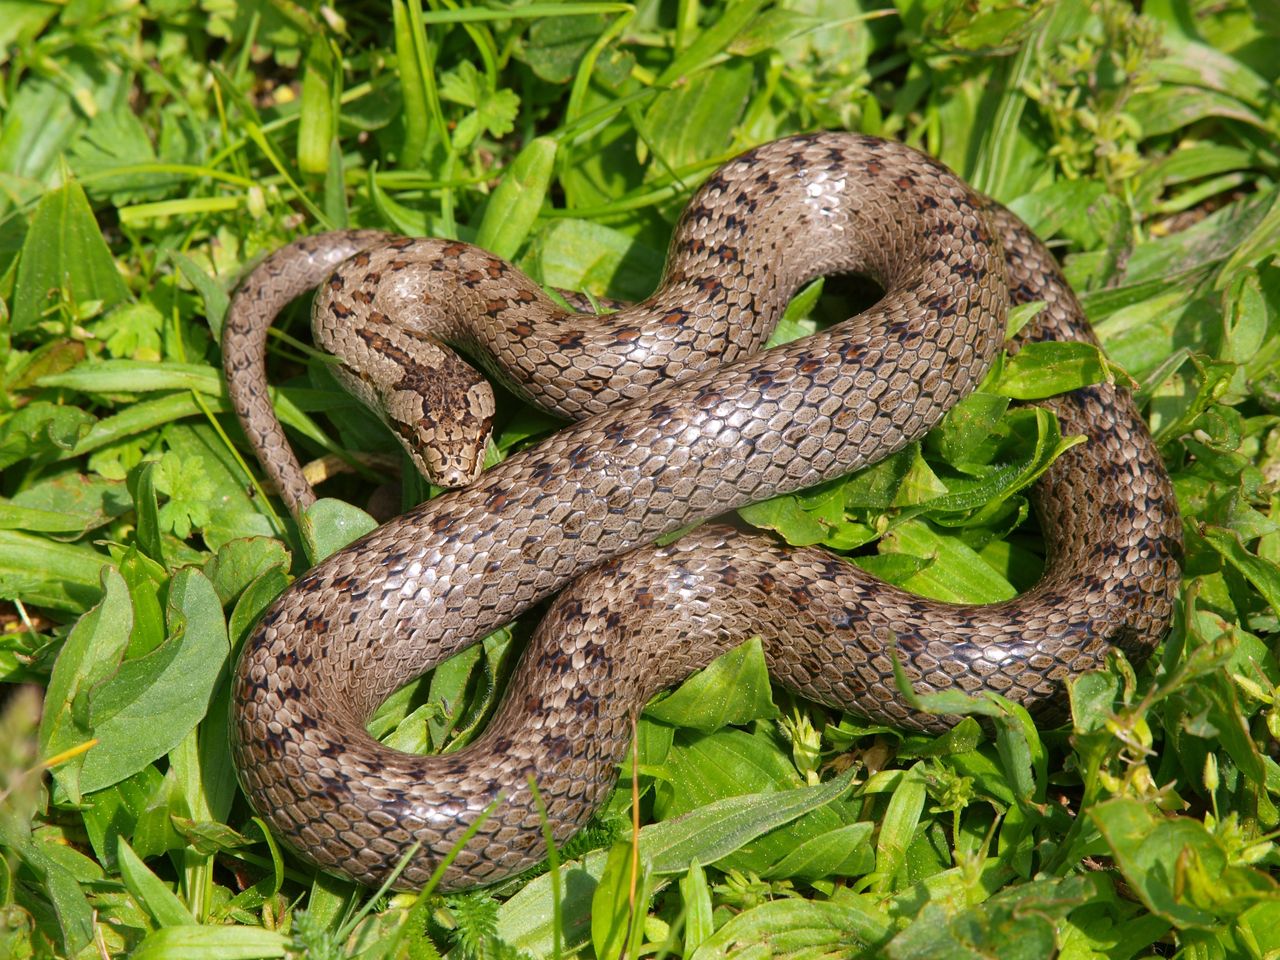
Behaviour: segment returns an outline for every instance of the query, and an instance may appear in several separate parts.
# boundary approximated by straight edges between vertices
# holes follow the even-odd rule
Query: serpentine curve
[[[1112,646],[1143,659],[1168,627],[1181,556],[1180,518],[1161,459],[1127,393],[1104,384],[1047,401],[1067,432],[1087,434],[1039,480],[1033,493],[1049,556],[1043,579],[1028,593],[998,605],[962,606],[923,599],[887,585],[841,559],[712,525],[661,549],[643,545],[695,521],[870,465],[922,435],[985,374],[1001,341],[1007,304],[1044,300],[1047,306],[1010,347],[1035,339],[1092,339],[1077,303],[1048,252],[1013,215],[977,195],[936,161],[895,142],[824,132],[765,144],[727,163],[699,189],[678,223],[660,290],[640,304],[601,318],[566,311],[511,265],[467,244],[351,231],[302,240],[269,257],[240,287],[222,341],[229,386],[248,438],[294,513],[314,499],[269,405],[264,370],[265,330],[287,301],[319,283],[313,315],[317,340],[343,357],[340,375],[361,397],[385,401],[398,434],[423,438],[422,465],[442,482],[473,478],[493,409],[484,381],[440,343],[460,347],[525,398],[580,422],[377,529],[294,581],[251,632],[234,679],[234,752],[244,792],[279,835],[312,864],[376,885],[420,842],[397,885],[420,887],[478,814],[500,796],[503,800],[445,873],[443,890],[488,883],[535,863],[545,852],[528,779],[536,776],[558,843],[582,825],[611,787],[630,738],[630,718],[649,697],[749,636],[762,636],[773,677],[809,698],[907,728],[944,729],[947,719],[911,713],[892,680],[891,641],[917,690],[993,690],[1040,712],[1059,710],[1062,679],[1100,664]],[[381,745],[363,729],[371,710],[396,689],[576,579],[538,627],[497,715],[479,741],[452,756],[411,756]],[[791,296],[812,277],[843,272],[870,274],[886,292],[867,312],[808,338],[753,356]]]

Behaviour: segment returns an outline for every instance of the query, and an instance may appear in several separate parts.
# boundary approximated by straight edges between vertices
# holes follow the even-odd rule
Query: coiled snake
[[[222,343],[230,391],[251,444],[295,513],[314,499],[268,402],[263,359],[267,327],[285,303],[319,283],[313,314],[317,341],[344,358],[339,374],[360,397],[385,401],[398,434],[423,438],[419,462],[445,483],[473,478],[494,406],[486,384],[441,343],[461,348],[522,397],[580,422],[377,529],[293,582],[251,633],[235,674],[233,740],[242,788],[280,836],[312,863],[371,885],[381,882],[416,841],[422,843],[397,884],[420,887],[477,815],[499,796],[504,799],[444,875],[444,890],[495,881],[543,857],[541,823],[526,781],[536,776],[558,843],[579,828],[610,789],[630,739],[630,718],[648,698],[753,634],[762,636],[773,677],[811,699],[904,727],[944,729],[947,719],[911,713],[892,679],[891,642],[917,690],[992,690],[1040,711],[1060,697],[1063,678],[1099,665],[1111,646],[1143,659],[1167,629],[1181,556],[1180,522],[1165,468],[1127,393],[1103,384],[1047,401],[1067,432],[1088,434],[1038,481],[1034,494],[1050,560],[1041,582],[1016,600],[975,608],[926,600],[884,584],[842,559],[717,526],[701,527],[664,549],[643,546],[689,523],[872,464],[924,434],[984,376],[1000,344],[1007,304],[1043,300],[1047,306],[1017,339],[1091,339],[1078,305],[1048,252],[1013,215],[978,196],[937,162],[903,145],[854,134],[819,133],[769,143],[728,162],[701,187],[679,220],[660,290],[643,303],[603,317],[568,312],[511,265],[467,244],[344,231],[297,242],[266,259],[239,288]],[[362,724],[391,692],[574,580],[539,626],[493,722],[478,742],[452,756],[410,756],[377,743]],[[753,356],[792,295],[814,276],[861,272],[881,283],[885,296],[866,312],[808,338]]]

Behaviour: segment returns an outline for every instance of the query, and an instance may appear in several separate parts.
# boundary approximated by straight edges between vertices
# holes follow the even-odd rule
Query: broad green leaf
[[[1219,262],[1229,257],[1243,263],[1251,262],[1272,245],[1280,216],[1280,191],[1271,188],[1229,204],[1178,233],[1150,239],[1134,247],[1125,270],[1125,285],[1139,284],[1150,280],[1175,278],[1201,267]],[[1120,289],[1085,297],[1086,312],[1093,317],[1098,302],[1124,295]]]
[[[1005,771],[1007,780],[1019,801],[1027,804],[1042,802],[1047,786],[1047,773],[1045,752],[1035,725],[1025,708],[1002,698],[997,698],[996,702],[1002,709],[995,719],[997,751]]]
[[[4,469],[27,458],[38,457],[58,458],[76,449],[78,445],[91,431],[96,419],[87,412],[77,408],[39,401],[28,405],[11,416],[0,425],[0,469]]]
[[[739,515],[753,526],[776,531],[792,546],[808,546],[822,542],[831,531],[831,527],[819,521],[801,508],[797,498],[792,495],[785,495],[738,508]]]
[[[414,38],[414,29],[403,0],[393,0],[392,6],[396,63],[403,106],[401,117],[404,127],[404,133],[400,161],[403,166],[410,168],[418,166],[427,139],[429,122],[429,109]]]
[[[250,628],[265,611],[272,601],[281,594],[290,582],[286,573],[281,567],[274,567],[269,569],[247,587],[236,602],[229,619],[228,628],[229,635],[237,648],[246,636]]]
[[[163,567],[141,554],[135,547],[131,547],[119,560],[118,569],[128,586],[134,614],[134,622],[129,645],[125,654],[126,658],[135,658],[150,652],[163,643],[166,633],[161,595],[169,586],[167,574]]]
[[[1044,311],[1046,304],[1041,299],[1011,306],[1008,311],[1006,318],[1006,339],[1010,340],[1014,338],[1037,318]]]
[[[834,32],[841,18],[822,16],[800,10],[779,8],[766,10],[751,20],[729,45],[728,52],[739,56],[750,57],[780,47],[797,38],[816,33]],[[865,13],[846,18],[846,22],[865,19]]]
[[[707,667],[688,679],[667,697],[646,707],[645,713],[650,717],[676,726],[690,728],[708,733],[728,725],[743,725],[757,719],[770,719],[779,715],[772,700],[762,646],[758,636],[720,656]]]
[[[680,865],[680,856],[687,856],[701,864],[707,864],[722,858],[744,844],[806,813],[820,809],[843,794],[852,782],[853,775],[851,771],[826,783],[782,791],[732,796],[698,808],[678,818],[663,821],[644,828],[641,835],[642,853],[658,874],[681,873],[689,864]]]
[[[314,565],[377,527],[377,522],[365,512],[354,506],[331,498],[321,498],[306,510],[300,520],[300,529],[308,559]]]
[[[1080,734],[1087,734],[1101,730],[1117,707],[1121,688],[1118,678],[1110,672],[1088,671],[1068,680],[1067,687],[1070,698],[1074,729]]]
[[[135,393],[177,390],[190,390],[212,396],[221,396],[224,391],[221,373],[209,365],[141,361],[126,359],[87,362],[68,372],[48,376],[41,379],[40,386],[67,388],[87,393]]]
[[[109,562],[107,557],[88,547],[77,545],[56,543],[21,532],[0,530],[0,597],[22,600],[35,605],[75,613],[82,613],[101,596],[100,575]]]
[[[135,830],[140,819],[163,781],[163,776],[153,764],[138,773],[110,787],[85,797],[84,820],[94,852],[105,868],[116,872],[119,868],[116,861],[117,839],[122,836],[132,836],[137,843]],[[157,851],[143,851],[149,854]]]
[[[1092,205],[1107,193],[1105,184],[1091,180],[1071,179],[1058,181],[1013,200],[1009,206],[1032,230],[1041,240],[1048,240],[1062,232],[1077,235],[1088,228]]]
[[[564,289],[586,291],[598,296],[613,295],[629,300],[640,300],[654,292],[654,283],[662,268],[663,258],[658,252],[630,237],[605,225],[585,220],[567,218],[554,220],[539,232],[528,267],[548,285]]]
[[[0,503],[0,529],[17,529],[54,534],[53,539],[64,539],[60,534],[74,534],[65,538],[73,539],[86,532],[101,526],[130,509],[131,505],[124,484],[85,474],[64,474],[21,490],[10,501]]]
[[[76,955],[92,942],[94,931],[94,911],[77,879],[69,869],[51,856],[53,844],[36,841],[28,841],[17,848],[16,853],[40,886],[53,910],[59,939],[65,956]]]
[[[334,58],[328,37],[323,35],[315,35],[309,44],[303,76],[297,140],[298,167],[303,174],[322,175],[327,172],[330,152],[330,143],[338,130],[334,109],[336,98],[331,88],[335,81]]]
[[[552,883],[548,873],[531,880],[499,908],[496,933],[505,943],[538,956],[550,956],[556,939],[553,926]],[[561,869],[562,898],[560,904],[560,942],[565,950],[571,950],[590,943],[592,897],[606,865],[608,850],[596,850],[577,860],[562,864]]]
[[[926,757],[948,757],[973,751],[985,738],[982,728],[973,717],[965,717],[943,735],[930,738],[922,738],[917,742],[904,743],[899,751],[899,755],[907,758]]]
[[[131,960],[259,960],[285,956],[290,942],[283,932],[250,926],[224,926],[203,925],[168,927],[150,932],[130,954]]]
[[[917,830],[926,799],[926,790],[922,765],[918,764],[907,771],[892,794],[883,815],[875,850],[875,877],[872,889],[883,892],[892,888],[894,877],[904,864],[907,850]]]
[[[920,447],[916,444],[910,444],[902,450],[859,472],[845,482],[841,487],[845,507],[851,509],[861,508],[883,510],[898,502],[902,487],[920,455]]]
[[[69,180],[60,187],[45,194],[37,207],[23,245],[13,303],[12,330],[16,333],[32,328],[63,298],[71,304],[99,301],[104,309],[126,300],[129,292],[102,236],[82,188],[75,180]]]
[[[466,705],[466,690],[474,669],[480,661],[483,652],[480,644],[475,644],[461,651],[436,667],[432,673],[429,690],[429,706],[439,705],[439,715],[432,713],[426,723],[431,743],[438,749],[442,747],[458,722]]]
[[[224,605],[234,600],[255,580],[276,567],[287,571],[290,559],[288,551],[279,541],[264,537],[254,537],[245,539],[234,540],[222,545],[204,568],[204,572],[214,587],[221,601]]]
[[[938,450],[949,463],[968,463],[989,462],[988,457],[983,456],[984,449],[992,445],[993,434],[1009,406],[1009,398],[990,393],[971,393],[950,410],[940,426],[929,436],[929,443],[937,443]]]
[[[809,283],[794,295],[787,305],[782,317],[766,341],[766,348],[790,342],[815,332],[817,324],[810,316],[821,298],[825,287],[825,278],[819,277]]]
[[[499,256],[507,258],[514,257],[530,234],[546,196],[555,162],[557,143],[550,138],[540,137],[531,141],[514,160],[490,199],[484,217],[477,230],[475,244]]]
[[[853,777],[851,773],[815,787],[802,787],[786,792],[732,797],[706,806],[679,819],[650,825],[641,829],[641,857],[657,875],[685,874],[692,862],[704,865],[723,858],[737,847],[808,812],[816,811],[845,793]],[[543,875],[527,884],[500,908],[497,934],[512,947],[545,954],[552,949],[551,877]],[[565,892],[561,907],[564,949],[572,949],[589,938],[591,898],[605,867],[608,851],[596,850],[579,860],[562,865],[561,881]]]
[[[935,599],[958,603],[991,603],[1012,598],[1016,593],[1012,586],[970,548],[955,539],[942,537],[920,520],[910,520],[894,528],[880,543],[880,550],[887,552],[898,552],[932,561],[927,567],[900,584],[910,590]]]
[[[66,451],[60,459],[87,454],[146,432],[157,427],[202,413],[202,406],[190,392],[180,392],[154,399],[131,404],[116,414],[99,420],[72,449]],[[220,412],[231,412],[229,401],[211,400],[206,402],[210,409]]]
[[[1191,84],[1219,91],[1251,104],[1262,105],[1269,93],[1268,83],[1243,61],[1208,44],[1194,41],[1171,31],[1164,34],[1163,43],[1167,54],[1152,64],[1155,75],[1162,81]]]
[[[94,736],[90,712],[90,702],[94,689],[109,678],[127,648],[133,621],[133,610],[125,581],[114,568],[106,567],[102,573],[101,602],[77,621],[58,657],[45,696],[45,709],[40,730],[41,754],[47,758],[87,745]],[[54,776],[73,801],[78,801],[84,787],[82,773],[86,755],[81,754],[54,768]]]
[[[1223,291],[1224,338],[1219,358],[1257,369],[1267,369],[1275,360],[1275,348],[1267,350],[1266,336],[1269,324],[1269,309],[1258,274],[1252,270],[1242,270],[1228,289]],[[1242,384],[1239,392],[1246,392]]]
[[[1199,533],[1228,562],[1252,583],[1276,612],[1280,615],[1280,568],[1275,563],[1264,559],[1249,551],[1241,541],[1239,534],[1217,527],[1204,527]]]
[[[1186,817],[1167,817],[1135,799],[1118,797],[1093,806],[1088,814],[1100,831],[1128,884],[1148,909],[1181,928],[1205,928],[1255,903],[1274,900],[1277,894],[1276,882],[1260,870],[1229,864],[1221,843],[1198,822]]]
[[[158,462],[154,460],[145,460],[128,474],[128,488],[133,500],[137,526],[135,539],[138,549],[153,561],[161,564],[165,563],[164,542],[162,534],[158,496],[155,485]]]
[[[44,186],[53,175],[60,156],[70,144],[84,122],[84,118],[65,82],[51,76],[42,76],[20,86],[15,97],[8,102],[0,132],[0,169]],[[30,12],[24,5],[12,5],[6,11],[4,31],[15,24],[19,15]]]
[[[202,298],[204,309],[204,315],[214,339],[220,342],[221,338],[223,321],[229,305],[229,296],[213,277],[209,276],[198,262],[185,254],[173,250],[169,255],[171,260],[176,264],[183,276],[196,290]]]
[[[1070,877],[1065,879],[1045,879],[1011,887],[983,903],[959,910],[953,910],[943,903],[928,903],[910,925],[892,939],[884,953],[892,960],[904,960],[929,957],[980,960],[990,957],[1012,960],[1030,960],[1059,955],[1056,922],[1086,902],[1094,894],[1092,877]]]
[[[1169,133],[1210,117],[1226,118],[1254,126],[1265,128],[1265,122],[1253,109],[1232,96],[1191,86],[1163,85],[1148,91],[1138,91],[1130,102],[1129,109],[1142,125],[1145,134],[1153,136]]]
[[[679,885],[684,914],[683,948],[686,954],[691,953],[714,933],[713,905],[705,871],[698,862],[692,861],[687,872],[679,881]]]
[[[638,895],[632,905],[633,851],[630,841],[622,840],[612,845],[592,899],[591,912],[592,942],[595,956],[603,960],[620,960],[624,956],[634,954],[628,948],[633,939],[631,923],[633,917],[639,918],[647,908],[649,898]],[[641,863],[642,876],[634,882],[641,892],[649,883],[645,864]]]
[[[660,168],[677,168],[716,156],[730,144],[732,133],[747,102],[753,74],[752,64],[746,59],[731,59],[715,69],[697,74],[686,82],[657,96],[643,118],[648,142]],[[745,0],[724,16],[726,20],[743,8],[760,4],[755,0]]]
[[[1260,956],[1266,956],[1280,950],[1280,901],[1271,900],[1257,904],[1242,913],[1236,920],[1238,930],[1247,938],[1246,942]]]
[[[70,337],[58,336],[51,341],[19,354],[10,356],[12,366],[6,378],[8,388],[14,391],[30,389],[42,376],[71,369],[84,359],[88,352],[83,343]],[[0,244],[3,244],[3,226],[0,224]],[[0,336],[0,344],[7,344],[7,337]]]
[[[794,878],[811,881],[840,876],[861,876],[875,869],[875,851],[869,841],[875,827],[871,822],[861,821],[833,829],[828,833],[805,840],[764,872],[767,879]]]
[[[522,53],[523,57],[537,76],[552,83],[563,84],[574,79],[579,62],[592,44],[607,25],[607,20],[602,14],[570,16],[539,19],[530,26],[527,43]]]
[[[764,958],[784,956],[849,956],[848,949],[857,946],[872,946],[883,940],[893,931],[889,919],[868,900],[847,898],[837,902],[829,902],[785,899],[763,904],[733,917],[703,943],[692,955],[691,960],[715,960],[719,958]]]
[[[117,853],[122,877],[127,888],[139,904],[143,906],[161,928],[194,925],[196,921],[189,909],[155,874],[151,872],[123,838],[119,837],[117,841]]]
[[[142,657],[125,661],[111,678],[96,686],[89,696],[88,724],[100,745],[86,756],[79,780],[83,791],[99,790],[132,775],[176,746],[205,715],[217,680],[227,666],[229,646],[220,603],[210,582],[198,571],[186,567],[174,576],[168,595],[167,616],[169,639],[158,649]]]
[[[75,516],[57,512],[17,506],[11,503],[0,503],[0,529],[14,529],[47,534],[79,534],[83,532],[83,522]]]
[[[1135,192],[1140,199],[1154,198],[1165,188],[1198,181],[1204,178],[1215,178],[1247,169],[1253,164],[1249,151],[1208,142],[1184,144],[1172,153],[1142,169],[1135,178],[1136,185]]]
[[[1270,205],[1265,214],[1227,259],[1222,268],[1219,281],[1232,275],[1234,271],[1246,265],[1261,261],[1265,258],[1274,256],[1280,248],[1280,190],[1273,190],[1270,195]]]
[[[253,845],[258,840],[246,836],[220,822],[212,821],[199,821],[173,816],[175,829],[199,852],[204,855],[210,855],[222,851],[230,851]]]
[[[990,388],[995,393],[1015,399],[1028,400],[1040,399],[1092,384],[1106,382],[1110,376],[1105,359],[1099,350],[1091,344],[1079,342],[1039,341],[1024,345],[1018,354],[1010,358],[999,376]]]

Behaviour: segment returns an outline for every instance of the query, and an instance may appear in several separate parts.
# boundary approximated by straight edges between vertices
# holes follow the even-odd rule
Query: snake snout
[[[405,425],[392,423],[401,442],[421,476],[434,485],[448,489],[457,489],[469,486],[477,480],[483,470],[485,454],[492,431],[491,416],[479,421],[459,422],[445,426],[440,423]]]
[[[468,486],[478,478],[483,468],[484,443],[480,442],[478,449],[456,453],[441,454],[439,450],[429,451],[434,455],[425,460],[415,455],[412,456],[420,473],[434,485],[448,489],[456,489]]]

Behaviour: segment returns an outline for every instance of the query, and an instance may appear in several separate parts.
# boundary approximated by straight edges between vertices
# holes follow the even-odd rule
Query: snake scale
[[[1067,433],[1087,434],[1039,480],[1033,493],[1049,559],[1037,586],[1007,603],[972,607],[926,600],[885,584],[843,559],[711,524],[661,548],[645,545],[690,523],[870,465],[920,437],[985,375],[1001,342],[1007,306],[1042,299],[1046,307],[1009,347],[1037,339],[1093,339],[1053,257],[1015,216],[975,193],[938,162],[901,144],[845,133],[817,133],[767,143],[728,162],[700,187],[678,222],[660,289],[647,301],[603,317],[566,310],[510,264],[465,243],[345,231],[298,241],[267,258],[238,289],[222,340],[230,393],[252,446],[295,514],[314,499],[268,402],[264,366],[266,329],[286,302],[318,285],[312,316],[317,342],[342,357],[338,375],[363,399],[380,401],[421,466],[440,482],[467,483],[385,524],[297,579],[269,609],[248,638],[234,680],[233,748],[244,792],[277,833],[312,864],[374,886],[419,842],[396,885],[418,888],[483,809],[503,799],[443,875],[442,890],[493,882],[540,860],[545,848],[528,777],[537,777],[557,843],[579,828],[610,790],[630,739],[630,719],[647,699],[748,637],[761,635],[773,677],[807,698],[905,728],[944,730],[947,718],[912,713],[893,682],[892,643],[917,690],[995,691],[1040,713],[1060,714],[1063,679],[1099,665],[1111,647],[1144,659],[1167,629],[1180,570],[1182,527],[1161,458],[1126,391],[1104,383],[1047,401]],[[570,583],[536,630],[497,714],[480,740],[451,756],[410,756],[379,744],[363,728],[373,709],[396,689]],[[864,313],[800,341],[756,354],[789,299],[811,278],[850,271],[874,278],[885,295]],[[443,344],[460,349],[525,399],[579,422],[475,477],[494,407],[487,383]]]

